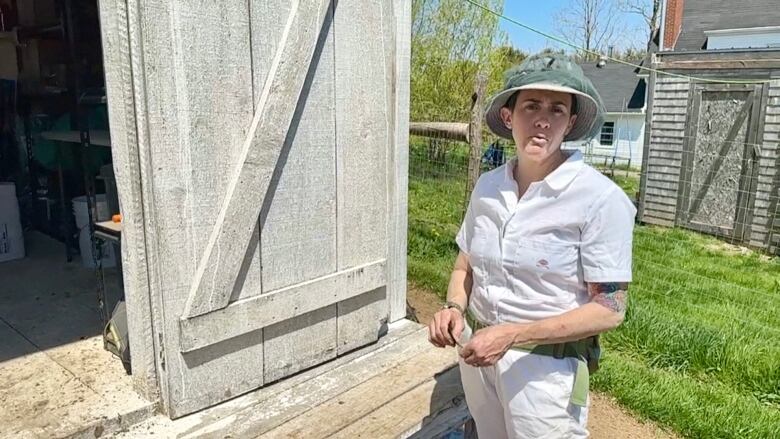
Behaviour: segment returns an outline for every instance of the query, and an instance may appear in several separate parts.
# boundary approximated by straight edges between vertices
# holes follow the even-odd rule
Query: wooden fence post
[[[469,140],[470,146],[467,183],[466,188],[466,197],[465,201],[467,206],[472,191],[480,174],[480,170],[482,147],[482,124],[484,105],[484,97],[486,89],[487,79],[486,75],[481,72],[477,74],[475,91],[472,97],[472,107],[471,120],[469,126]]]

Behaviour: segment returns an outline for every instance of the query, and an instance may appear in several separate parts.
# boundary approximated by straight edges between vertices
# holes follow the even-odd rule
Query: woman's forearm
[[[468,307],[469,297],[472,287],[473,279],[468,257],[465,253],[460,252],[457,258],[451,275],[447,293],[447,301],[453,302],[461,306],[464,310]]]
[[[530,323],[512,325],[508,330],[515,344],[550,344],[574,341],[602,333],[615,328],[622,323],[627,306],[628,292],[628,283],[620,282],[597,282],[586,284],[591,301],[583,306],[554,317]]]
[[[623,321],[623,314],[615,311],[595,302],[592,302],[557,316],[530,323],[507,324],[509,330],[512,334],[514,344],[526,345],[551,344],[580,340],[615,328]]]

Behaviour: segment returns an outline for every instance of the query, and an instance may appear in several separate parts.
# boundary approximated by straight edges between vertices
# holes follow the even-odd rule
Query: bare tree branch
[[[660,14],[660,4],[661,0],[620,0],[619,8],[626,13],[640,15],[644,20],[647,26],[647,38],[648,44],[653,35],[657,30],[659,26]]]
[[[586,52],[581,56],[586,59],[594,58],[591,52],[603,52],[609,47],[615,45],[617,37],[623,30],[621,15],[615,13],[616,7],[615,0],[570,0],[566,6],[555,14],[555,18],[558,24],[558,30],[563,37],[583,48]]]

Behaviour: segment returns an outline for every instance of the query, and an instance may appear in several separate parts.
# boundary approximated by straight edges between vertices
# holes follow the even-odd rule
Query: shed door
[[[226,1],[146,0],[129,4],[131,22],[138,13],[139,27],[128,29],[132,47],[138,48],[132,67],[138,93],[139,138],[144,176],[145,214],[158,367],[163,402],[168,413],[175,418],[273,382],[377,340],[387,326],[388,226],[397,211],[388,200],[394,184],[392,167],[395,97],[395,20],[392,0],[318,0]]]
[[[741,241],[748,234],[749,212],[753,204],[753,193],[755,186],[755,165],[758,155],[756,136],[761,88],[755,85],[707,85],[695,84],[689,105],[692,110],[689,120],[684,145],[683,172],[680,184],[679,213],[678,223],[688,228]]]

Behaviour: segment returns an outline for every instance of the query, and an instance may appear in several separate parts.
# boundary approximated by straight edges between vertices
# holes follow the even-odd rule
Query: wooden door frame
[[[751,212],[755,197],[755,188],[758,168],[755,164],[753,145],[757,144],[761,118],[764,113],[761,103],[766,93],[766,87],[754,84],[716,84],[692,82],[690,86],[688,108],[689,119],[685,129],[682,152],[681,177],[679,181],[675,225],[739,241],[749,241],[750,231]],[[698,125],[703,92],[718,92],[743,91],[749,93],[746,102],[752,102],[747,117],[746,137],[742,159],[742,163],[738,188],[734,226],[731,230],[716,226],[700,226],[691,224],[688,215],[691,205],[691,190],[695,149],[697,141]]]
[[[122,265],[127,307],[128,335],[131,351],[132,380],[135,390],[150,401],[165,403],[166,382],[162,340],[162,305],[158,286],[159,272],[156,260],[158,235],[154,232],[155,225],[151,180],[152,170],[150,162],[148,120],[141,40],[141,29],[138,3],[125,0],[100,0],[98,4],[104,64],[105,81],[114,168],[123,218],[122,246],[130,250]]]
[[[390,113],[395,128],[391,133],[391,147],[388,153],[388,207],[389,219],[387,227],[387,298],[389,322],[395,322],[406,318],[407,278],[408,200],[409,136],[410,110],[410,70],[411,50],[412,0],[392,0],[396,26],[393,89],[395,94]]]

